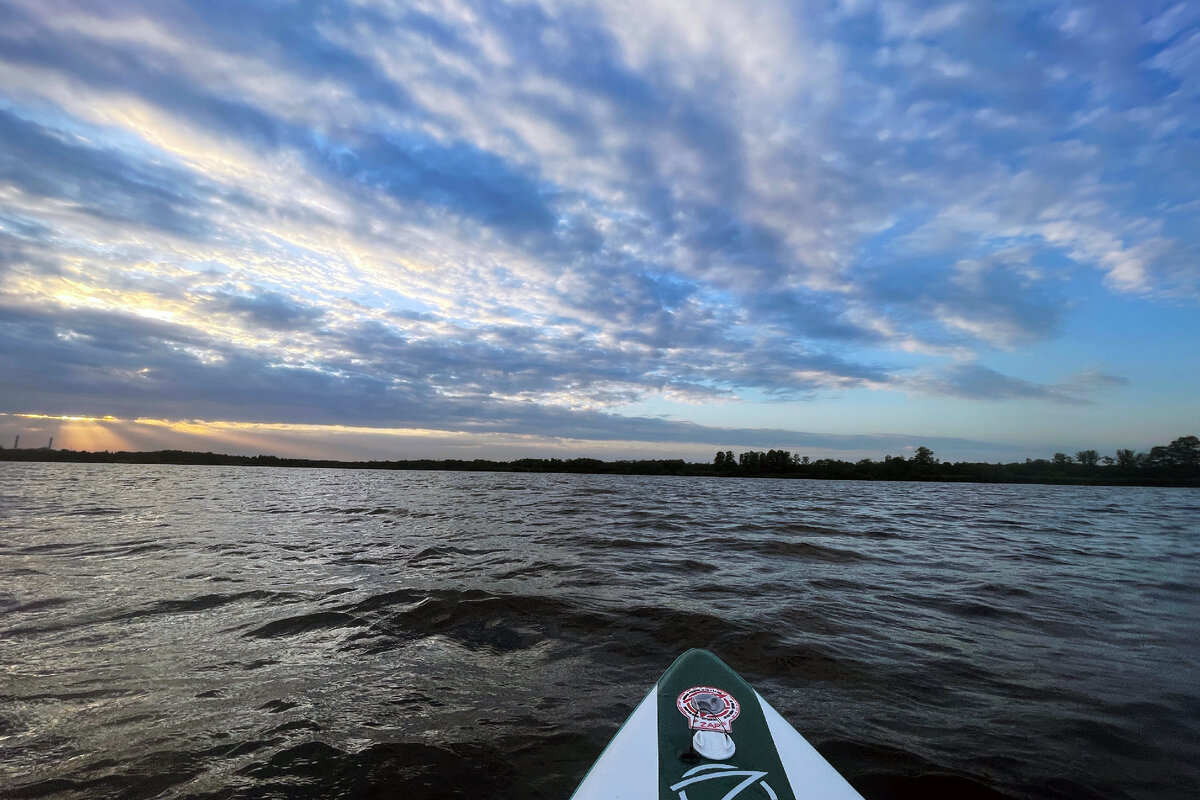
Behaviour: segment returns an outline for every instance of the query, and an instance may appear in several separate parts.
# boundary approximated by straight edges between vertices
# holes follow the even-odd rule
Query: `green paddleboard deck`
[[[616,734],[572,796],[572,800],[795,800],[863,800],[844,778],[740,676],[708,651],[693,649],[681,656],[665,673]]]

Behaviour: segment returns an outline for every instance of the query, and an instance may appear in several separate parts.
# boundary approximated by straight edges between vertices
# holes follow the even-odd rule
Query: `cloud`
[[[1020,400],[1038,400],[1067,405],[1089,405],[1095,401],[1091,398],[1101,390],[1129,385],[1128,378],[1091,371],[1074,375],[1054,384],[1041,384],[1004,375],[980,364],[965,364],[948,368],[935,375],[928,375],[915,378],[910,385],[918,391],[989,401]]]
[[[1056,388],[1062,391],[1082,395],[1087,395],[1100,392],[1104,390],[1123,387],[1131,385],[1131,380],[1122,376],[1110,374],[1095,370],[1088,370],[1070,376],[1056,384]]]
[[[220,347],[177,326],[125,314],[77,313],[66,321],[37,311],[6,308],[0,330],[0,367],[8,377],[10,393],[6,399],[13,409],[41,408],[39,413],[74,414],[80,406],[105,408],[105,413],[130,419],[158,414],[171,418],[237,419],[242,421],[333,425],[352,419],[368,425],[580,438],[719,443],[734,440],[751,446],[784,440],[801,444],[827,441],[819,436],[774,430],[712,429],[686,422],[624,416],[496,397],[497,375],[480,374],[488,354],[460,344],[456,352],[436,351],[398,339],[380,349],[381,336],[369,337],[387,376],[272,362],[267,356]],[[536,373],[541,364],[508,364],[509,369]],[[517,385],[537,387],[526,373]],[[455,392],[439,390],[439,382],[451,386]]]
[[[195,237],[204,231],[206,224],[199,208],[205,191],[185,172],[130,159],[116,150],[91,146],[77,138],[32,122],[0,109],[0,181],[28,198],[60,201],[102,221],[157,228],[178,236]]]
[[[243,316],[249,325],[284,331],[301,328],[309,328],[324,318],[325,314],[323,310],[300,302],[275,292],[265,291],[253,296],[237,295],[219,295],[212,300],[211,307],[215,310],[228,312]]]
[[[578,427],[600,437],[636,426],[673,436],[680,424],[624,421],[622,407],[656,398],[802,400],[855,390],[920,392],[964,399],[1084,403],[1104,382],[1079,378],[1052,385],[982,367],[994,350],[1014,351],[1063,337],[1082,297],[1193,304],[1200,295],[1199,176],[1177,166],[1195,161],[1194,16],[1183,4],[1143,18],[1128,9],[1088,4],[1022,9],[970,2],[760,3],[735,11],[723,3],[344,3],[253,6],[225,1],[153,5],[27,1],[0,8],[0,299],[6,306],[12,397],[32,408],[110,402],[143,416],[230,416],[327,423],[358,421],[519,431]]]
[[[1023,244],[952,262],[939,252],[944,246],[928,241],[945,237],[948,254],[972,250],[970,246],[957,241],[961,228],[952,213],[931,220],[904,239],[892,242],[895,262],[878,268],[868,267],[857,277],[857,283],[868,294],[873,304],[896,308],[895,317],[903,316],[912,327],[925,326],[927,339],[968,346],[979,343],[1006,349],[1054,337],[1069,307],[1054,272],[1036,264],[1037,248]],[[902,271],[894,268],[897,262],[906,266]],[[907,248],[907,258],[898,257]]]

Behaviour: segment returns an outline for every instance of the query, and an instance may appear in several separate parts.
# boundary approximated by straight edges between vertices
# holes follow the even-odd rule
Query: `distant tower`
[[[53,441],[54,441],[53,437],[50,437],[47,447],[48,451],[53,449]]]
[[[17,435],[14,440],[13,450],[14,448],[14,450],[19,448],[19,443],[20,437],[21,436]]]

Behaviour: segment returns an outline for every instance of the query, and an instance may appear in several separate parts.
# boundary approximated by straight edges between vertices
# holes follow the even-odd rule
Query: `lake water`
[[[0,796],[27,798],[243,797],[566,798],[617,727],[672,659],[690,646],[709,648],[746,677],[869,799],[946,797],[1194,799],[1200,790],[1200,490],[198,467],[0,463]]]

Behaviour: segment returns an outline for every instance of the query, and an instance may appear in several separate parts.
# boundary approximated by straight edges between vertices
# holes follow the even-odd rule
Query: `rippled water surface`
[[[1200,792],[1200,494],[1197,490],[790,481],[639,477],[0,463],[0,796],[29,798],[230,797],[566,798],[640,696],[679,653],[695,645],[713,650],[759,688],[867,797],[1147,798],[1189,800]]]

